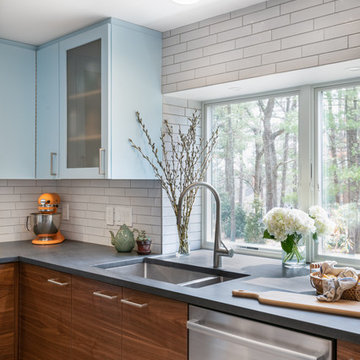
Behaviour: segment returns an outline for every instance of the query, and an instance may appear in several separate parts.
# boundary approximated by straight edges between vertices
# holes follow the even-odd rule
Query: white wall
[[[188,119],[196,110],[201,111],[201,102],[173,98],[168,96],[163,96],[163,118],[168,120],[169,124],[173,126],[175,131],[180,123],[182,132],[187,131]],[[175,216],[169,200],[165,191],[163,190],[162,196],[163,198],[162,213],[163,218],[162,223],[163,242],[162,247],[163,253],[172,253],[178,251],[178,237]],[[199,249],[201,246],[201,202],[199,197],[194,205],[190,219],[189,232],[188,234],[191,250]]]

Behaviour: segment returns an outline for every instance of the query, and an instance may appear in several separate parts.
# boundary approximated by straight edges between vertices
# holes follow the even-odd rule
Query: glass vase
[[[299,236],[293,236],[291,240],[293,243],[292,250],[288,252],[282,250],[282,263],[285,268],[293,269],[298,268],[304,267],[306,264],[306,249],[305,242],[302,236],[298,235]],[[289,239],[285,240],[289,242]]]
[[[179,246],[178,250],[176,254],[177,257],[190,255],[190,246],[188,236],[188,221],[185,221],[178,229],[179,242]]]

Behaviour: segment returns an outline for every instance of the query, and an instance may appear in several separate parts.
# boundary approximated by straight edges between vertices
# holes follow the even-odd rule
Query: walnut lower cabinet
[[[359,360],[360,358],[360,345],[344,341],[337,341],[337,360]]]
[[[123,290],[122,311],[122,324],[123,328],[122,345],[122,360],[187,360],[187,331],[186,324],[188,316],[188,307],[186,303],[180,302],[149,294],[124,288]]]
[[[1,264],[0,267],[0,360],[15,360],[17,357],[17,289],[18,278],[17,273],[18,265],[12,263],[10,264]]]
[[[72,282],[72,359],[81,360],[87,360],[91,359],[102,360],[121,360],[121,308],[122,288],[96,281],[73,276]]]
[[[20,275],[20,360],[155,360],[187,360],[187,330],[186,325],[188,314],[188,304],[157,296],[59,272],[28,264],[22,264]],[[0,360],[13,358],[4,358],[0,356]]]
[[[20,287],[20,360],[65,360],[70,359],[71,353],[71,275],[66,274],[36,266],[21,263]]]

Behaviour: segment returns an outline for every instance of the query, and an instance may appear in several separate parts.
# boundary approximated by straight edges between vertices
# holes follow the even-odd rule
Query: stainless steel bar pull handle
[[[105,148],[99,148],[99,175],[105,175],[105,168],[103,164],[103,153],[105,157]]]
[[[104,293],[101,292],[103,291],[95,291],[94,290],[93,295],[96,296],[110,300],[113,300],[117,298],[119,296],[115,295],[113,296],[104,294]]]
[[[56,279],[48,279],[47,281],[53,284],[60,286],[66,286],[70,284],[67,282],[61,282]]]
[[[139,304],[125,299],[121,299],[121,303],[131,306],[138,308],[144,308],[148,306],[148,304],[147,303]]]
[[[56,152],[51,152],[50,155],[50,175],[52,176],[56,176],[57,174],[54,170],[54,157],[58,155],[57,154]]]
[[[187,323],[187,328],[192,331],[200,333],[220,339],[240,345],[246,347],[255,349],[259,351],[263,350],[277,355],[282,354],[285,358],[289,358],[299,360],[320,360],[323,356],[317,357],[319,356],[310,355],[302,353],[289,349],[259,341],[251,339],[211,327],[200,324],[200,320],[189,320]]]

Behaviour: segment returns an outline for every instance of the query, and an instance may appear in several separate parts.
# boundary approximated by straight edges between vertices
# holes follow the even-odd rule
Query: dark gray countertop
[[[360,319],[272,306],[259,304],[257,300],[232,297],[231,290],[236,289],[242,289],[258,291],[278,290],[302,293],[315,294],[314,290],[309,283],[308,269],[302,269],[297,271],[283,269],[280,260],[241,255],[236,255],[232,258],[223,258],[223,268],[229,271],[251,275],[245,277],[197,289],[181,287],[177,285],[131,276],[122,276],[94,266],[100,264],[122,261],[136,260],[140,257],[135,253],[119,254],[111,247],[66,240],[60,245],[38,246],[32,245],[30,241],[8,242],[0,244],[0,263],[20,261],[46,267],[52,269],[146,292],[186,302],[192,304],[227,313],[316,335],[355,342],[360,344]],[[178,258],[164,256],[164,260],[194,265],[201,267],[212,267],[212,252],[208,250],[193,251],[190,256]]]

